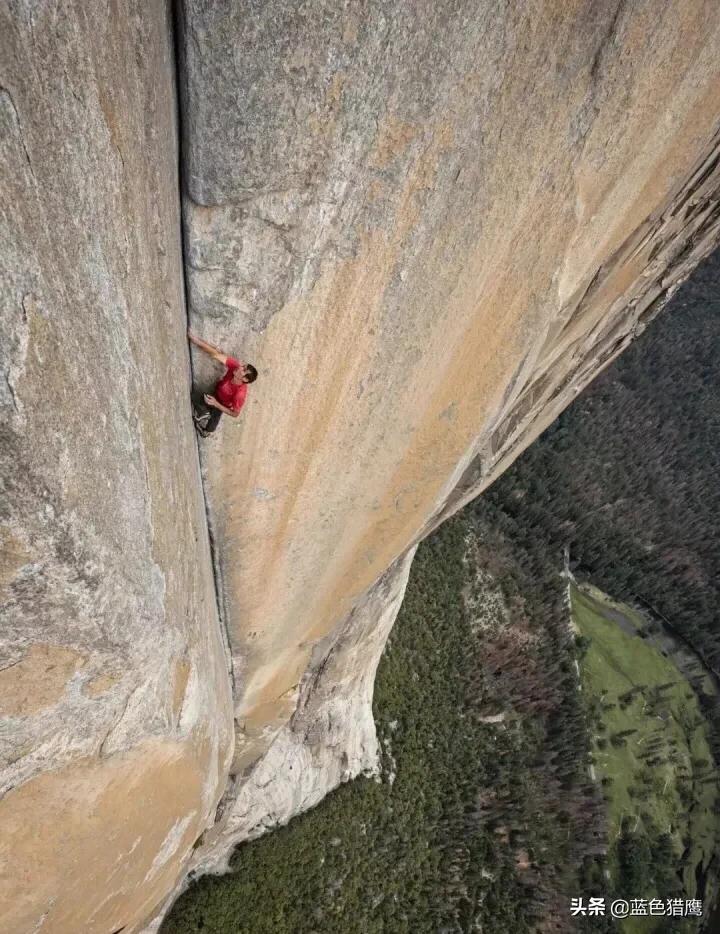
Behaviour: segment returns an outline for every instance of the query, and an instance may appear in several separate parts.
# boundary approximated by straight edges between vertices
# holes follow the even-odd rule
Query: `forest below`
[[[568,547],[572,572],[616,598],[663,619],[717,673],[720,669],[720,632],[716,608],[720,594],[720,369],[720,253],[708,259],[637,342],[612,364],[490,490],[442,527],[418,549],[406,597],[377,674],[374,712],[383,751],[380,775],[351,781],[291,824],[236,850],[230,876],[201,879],[180,899],[162,929],[167,934],[243,932],[250,934],[310,934],[314,932],[485,932],[575,931],[568,909],[571,896],[611,895],[604,873],[608,854],[607,812],[602,786],[589,777],[592,718],[579,687],[575,662],[581,652],[570,627],[563,554]],[[720,710],[705,697],[703,714],[714,727],[711,739],[716,760],[720,746]],[[613,930],[610,918],[583,918],[582,931]],[[696,921],[686,920],[667,930],[697,930]]]
[[[616,598],[640,606],[660,618],[698,653],[716,676],[720,673],[720,628],[717,609],[720,602],[720,388],[720,253],[714,254],[698,269],[646,333],[599,378],[472,508],[484,515],[492,515],[493,525],[519,545],[540,564],[547,560],[557,564],[562,548],[569,546],[572,569]],[[711,708],[707,717],[717,724],[720,712]]]

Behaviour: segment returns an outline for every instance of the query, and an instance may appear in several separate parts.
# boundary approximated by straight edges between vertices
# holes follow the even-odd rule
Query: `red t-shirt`
[[[235,372],[240,365],[239,361],[227,356],[226,363],[227,369],[225,374],[221,380],[217,383],[214,394],[216,399],[223,405],[235,412],[239,412],[244,404],[247,392],[247,383],[237,384],[232,383],[232,379]]]

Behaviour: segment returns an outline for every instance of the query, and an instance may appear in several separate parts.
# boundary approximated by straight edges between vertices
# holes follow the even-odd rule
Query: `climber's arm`
[[[188,328],[188,337],[190,341],[222,365],[226,365],[227,361],[227,355],[218,348],[195,335]]]
[[[228,408],[223,405],[213,396],[207,393],[204,397],[206,404],[219,410],[230,417],[237,418],[241,412]]]

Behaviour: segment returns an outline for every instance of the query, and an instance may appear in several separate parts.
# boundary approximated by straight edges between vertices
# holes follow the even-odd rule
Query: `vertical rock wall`
[[[181,265],[173,56],[168,11],[163,3],[77,3],[0,3],[0,622],[0,930],[7,933],[106,934],[122,929],[130,934],[175,885],[194,843],[212,817],[225,783],[232,740],[228,678],[218,623],[195,441],[188,410],[189,371]]]
[[[495,477],[658,310],[664,298],[718,239],[718,125],[720,90],[720,9],[716,3],[573,0],[567,3],[387,2],[294,3],[289,0],[220,6],[185,0],[181,39],[185,237],[191,318],[199,333],[258,366],[261,374],[239,424],[229,422],[202,448],[208,497],[221,565],[223,597],[236,677],[236,773],[247,778],[291,718],[321,646],[341,632],[361,600],[371,602],[375,580],[426,532]],[[198,358],[198,374],[209,387],[218,373]]]

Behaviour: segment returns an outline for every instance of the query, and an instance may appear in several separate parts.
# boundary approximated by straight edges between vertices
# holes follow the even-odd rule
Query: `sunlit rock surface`
[[[240,423],[228,422],[201,450],[235,674],[236,782],[225,800],[216,839],[247,836],[247,797],[292,718],[324,641],[363,622],[357,607],[387,568],[442,519],[484,488],[642,328],[718,237],[720,10],[715,3],[572,2],[563,4],[392,3],[272,3],[216,6],[185,0],[181,37],[185,244],[191,321],[199,333],[258,366],[260,374]],[[216,370],[197,358],[198,378],[210,385]]]

